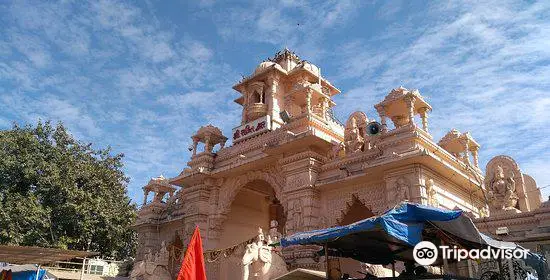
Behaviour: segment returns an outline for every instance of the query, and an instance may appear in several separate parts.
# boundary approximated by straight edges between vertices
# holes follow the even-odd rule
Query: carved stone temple
[[[178,176],[171,178],[155,177],[143,188],[145,197],[135,226],[139,240],[134,278],[143,279],[175,279],[186,246],[197,224],[200,228],[205,250],[212,250],[207,259],[208,279],[243,279],[244,264],[243,257],[253,249],[264,248],[257,237],[259,228],[270,235],[261,238],[277,238],[297,232],[347,224],[382,213],[404,200],[426,204],[447,209],[464,209],[473,218],[480,230],[500,239],[519,242],[531,250],[550,254],[550,202],[542,202],[541,193],[532,177],[523,173],[512,157],[498,156],[490,160],[483,172],[478,163],[479,145],[470,133],[443,127],[428,127],[428,115],[433,109],[419,91],[399,87],[390,91],[385,98],[373,105],[379,115],[369,116],[362,112],[354,112],[343,124],[333,117],[334,97],[341,91],[323,77],[320,68],[285,49],[266,61],[260,63],[250,76],[244,78],[233,87],[240,96],[234,101],[242,107],[242,119],[229,135],[223,135],[220,129],[210,125],[203,126],[191,137],[190,160]],[[287,271],[297,268],[324,270],[323,258],[317,256],[318,247],[303,246],[264,253],[282,259],[281,264],[270,266]],[[341,269],[352,274],[362,268],[360,263],[341,258]],[[435,140],[429,132],[434,129],[451,129],[441,140]],[[373,120],[381,124],[381,132],[372,136],[366,129]],[[263,279],[250,271],[248,279]],[[377,100],[364,100],[366,105]]]

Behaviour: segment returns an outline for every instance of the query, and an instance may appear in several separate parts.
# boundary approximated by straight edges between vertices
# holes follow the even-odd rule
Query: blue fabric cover
[[[462,214],[462,210],[445,210],[424,205],[413,203],[404,202],[380,216],[365,219],[349,225],[330,228],[299,233],[283,238],[280,243],[284,247],[294,245],[319,244],[327,243],[350,234],[372,230],[376,228],[382,228],[387,234],[412,246],[422,241],[422,233],[425,223],[429,221],[449,221],[457,218]]]
[[[21,271],[19,272],[13,272],[12,276],[13,276],[12,280],[33,280],[37,279],[36,276],[36,271]],[[39,280],[43,280],[46,272],[44,269],[40,269],[38,278]]]

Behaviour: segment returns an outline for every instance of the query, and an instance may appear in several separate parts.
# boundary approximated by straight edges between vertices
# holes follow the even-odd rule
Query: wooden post
[[[84,279],[84,275],[85,269],[86,258],[84,258],[83,261],[81,273],[80,278],[80,280],[83,280]]]

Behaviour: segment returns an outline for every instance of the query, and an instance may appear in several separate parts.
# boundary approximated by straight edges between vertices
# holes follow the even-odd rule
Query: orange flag
[[[203,254],[202,241],[200,235],[199,227],[197,225],[186,251],[181,267],[178,275],[177,280],[207,280],[206,276],[204,259]]]

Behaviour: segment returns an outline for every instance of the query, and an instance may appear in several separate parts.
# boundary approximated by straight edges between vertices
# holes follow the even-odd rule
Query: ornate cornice
[[[327,161],[326,157],[315,152],[311,151],[304,151],[306,152],[301,152],[288,157],[286,157],[280,160],[279,163],[283,165],[291,163],[304,159],[312,158],[317,160],[321,162],[321,163]]]

